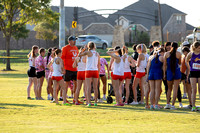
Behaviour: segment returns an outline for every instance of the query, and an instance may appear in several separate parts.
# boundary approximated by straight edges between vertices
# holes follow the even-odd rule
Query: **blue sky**
[[[138,1],[138,0],[100,0],[65,0],[65,6],[74,6],[83,7],[89,10],[100,9],[121,9],[129,5]],[[199,27],[200,25],[200,17],[198,8],[200,8],[200,0],[160,0],[161,4],[164,3],[169,5],[187,14],[186,18],[186,22],[194,26]],[[52,0],[51,5],[59,6],[60,2],[60,0]],[[156,0],[155,0],[156,2],[158,1]]]

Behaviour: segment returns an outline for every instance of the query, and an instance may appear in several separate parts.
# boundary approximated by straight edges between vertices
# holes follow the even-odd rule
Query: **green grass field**
[[[20,57],[25,59],[12,59],[11,62],[12,62],[11,67],[16,71],[0,71],[0,132],[70,132],[138,132],[200,132],[200,126],[199,122],[200,114],[199,112],[192,112],[186,109],[168,110],[161,109],[157,111],[153,110],[145,110],[143,105],[127,105],[123,107],[114,107],[113,104],[108,104],[104,103],[100,104],[96,107],[92,107],[88,108],[86,105],[74,106],[76,105],[68,106],[57,106],[51,103],[47,100],[41,101],[37,100],[27,100],[26,90],[28,83],[28,78],[26,74],[28,67],[27,59],[25,58],[29,50],[19,50],[21,51],[11,50],[11,56]],[[163,86],[163,92],[159,103],[165,107],[166,101]],[[47,98],[46,89],[46,82],[44,82],[42,93],[42,95],[45,99]],[[5,64],[2,63],[2,59],[0,59],[0,70],[5,69]],[[183,105],[188,105],[188,100],[183,98]],[[31,90],[31,96],[34,97],[33,88]],[[200,102],[198,98],[197,105],[200,105]],[[175,105],[178,109],[178,100]],[[105,54],[105,51],[100,50],[101,53]],[[0,51],[0,55],[1,55],[3,51]],[[70,91],[68,91],[68,95],[70,95]],[[73,101],[70,98],[69,101]]]

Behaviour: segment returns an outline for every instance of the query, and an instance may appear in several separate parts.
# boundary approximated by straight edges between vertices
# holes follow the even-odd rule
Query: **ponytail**
[[[48,63],[49,57],[50,57],[52,52],[52,48],[50,48],[48,49],[47,58],[47,65]]]
[[[172,47],[170,51],[170,67],[173,74],[175,74],[176,68],[176,60],[177,62],[176,55],[176,51],[178,47],[178,44],[176,42],[172,42],[171,47],[172,45]]]

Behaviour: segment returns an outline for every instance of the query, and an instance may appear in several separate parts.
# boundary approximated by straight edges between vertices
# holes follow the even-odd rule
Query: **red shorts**
[[[85,72],[85,77],[88,78],[99,78],[99,74],[97,70],[91,71],[89,70]]]
[[[124,72],[124,79],[131,79],[132,77],[131,72]]]
[[[136,76],[136,78],[140,78],[144,77],[146,73],[144,72],[136,72],[135,78]]]
[[[112,79],[115,80],[120,80],[120,81],[124,80],[124,76],[116,75],[113,74]]]
[[[111,79],[113,76],[113,72],[111,72]]]
[[[78,71],[77,74],[77,80],[85,80],[85,71]]]
[[[61,76],[52,76],[52,80],[54,80],[59,81],[63,79],[63,77]]]

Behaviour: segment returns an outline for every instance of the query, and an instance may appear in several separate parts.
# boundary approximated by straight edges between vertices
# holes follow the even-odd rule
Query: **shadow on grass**
[[[112,104],[108,104],[104,103],[105,104],[101,104],[96,107],[90,107],[91,109],[95,109],[110,110],[116,111],[119,110],[131,111],[144,112],[149,111],[153,113],[158,112],[169,113],[184,114],[188,114],[192,111],[188,109],[182,109],[172,110],[166,109],[154,110],[146,109],[145,110],[144,105],[126,105],[122,107],[119,106],[117,107]],[[200,112],[196,112],[196,113],[200,113]],[[89,107],[84,107],[87,108]]]
[[[10,103],[0,103],[0,106],[13,106],[26,107],[45,107],[42,105],[36,105],[28,104],[24,104]],[[0,107],[0,109],[3,108],[5,107]]]
[[[0,74],[0,78],[28,78],[27,74]]]

